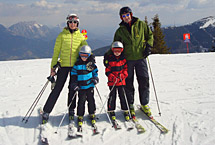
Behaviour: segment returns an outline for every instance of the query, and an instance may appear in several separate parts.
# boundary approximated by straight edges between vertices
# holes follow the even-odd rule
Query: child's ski
[[[129,121],[125,121],[125,125],[128,131],[134,129],[134,126],[132,122],[130,121],[132,120],[127,120]]]
[[[116,130],[122,129],[121,128],[121,127],[116,120],[112,120],[112,124],[115,129]]]
[[[68,137],[71,139],[76,138],[76,136],[77,138],[74,124],[74,120],[70,120],[70,122],[68,126]]]
[[[92,124],[93,135],[95,135],[99,134],[99,132],[97,126],[94,124]]]

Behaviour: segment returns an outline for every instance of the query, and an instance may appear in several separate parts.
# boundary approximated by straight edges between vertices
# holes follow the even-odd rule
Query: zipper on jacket
[[[73,34],[71,34],[71,42],[70,55],[70,65],[71,67],[71,63],[72,51],[72,44]]]

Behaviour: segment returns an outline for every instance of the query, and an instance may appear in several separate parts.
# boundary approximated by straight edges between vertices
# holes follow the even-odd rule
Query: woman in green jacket
[[[42,122],[45,123],[48,121],[49,115],[51,112],[62,90],[67,78],[68,74],[70,75],[71,70],[76,61],[78,57],[79,49],[82,46],[87,44],[83,35],[78,28],[79,23],[79,19],[77,15],[75,14],[69,14],[66,19],[67,21],[67,27],[65,27],[61,33],[60,33],[56,39],[55,45],[54,47],[54,51],[51,63],[51,76],[52,76],[56,75],[56,73],[54,67],[57,63],[58,59],[59,56],[60,58],[60,64],[61,66],[59,70],[58,68],[57,74],[56,84],[54,88],[51,92],[45,105],[43,109]],[[69,118],[72,119],[74,118],[74,110],[76,106],[76,96],[73,100],[72,104],[69,109]],[[69,105],[75,92],[69,85],[68,101],[68,105]],[[69,84],[71,84],[72,80],[70,78]]]

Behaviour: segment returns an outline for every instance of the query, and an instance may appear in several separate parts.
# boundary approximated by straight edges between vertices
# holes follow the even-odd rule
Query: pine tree
[[[153,55],[154,54],[169,54],[170,52],[170,48],[167,48],[166,43],[164,40],[164,36],[162,31],[161,28],[161,24],[159,20],[158,14],[157,13],[153,19],[153,24],[152,22],[153,28],[153,32],[154,42],[152,50]]]
[[[145,15],[145,23],[148,25],[147,15],[146,17]]]

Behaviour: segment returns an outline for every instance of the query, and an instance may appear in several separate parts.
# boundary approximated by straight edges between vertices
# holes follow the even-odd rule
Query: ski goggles
[[[90,53],[85,53],[79,52],[79,56],[81,57],[88,58],[90,55]]]
[[[122,17],[124,18],[129,16],[131,14],[127,13],[129,14],[123,14]]]
[[[71,16],[67,19],[71,20],[74,19],[78,19],[78,17],[76,16]]]
[[[75,24],[79,22],[76,20],[71,20],[67,22],[71,24],[72,23],[74,23]]]
[[[113,53],[114,52],[118,52],[119,53],[123,51],[123,48],[112,48]]]

